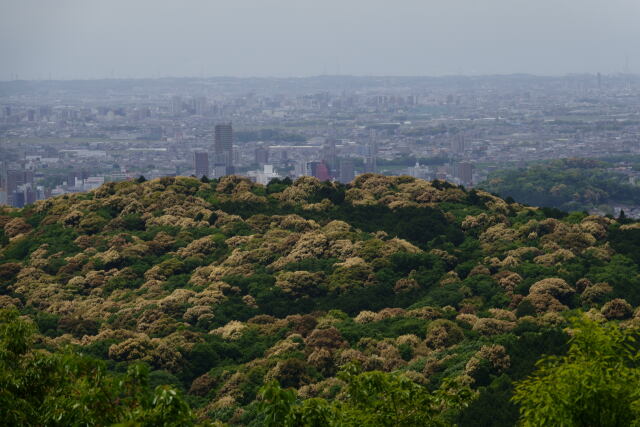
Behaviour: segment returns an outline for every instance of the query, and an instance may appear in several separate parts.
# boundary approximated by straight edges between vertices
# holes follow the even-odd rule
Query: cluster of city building
[[[345,183],[351,182],[356,176],[355,164],[351,157],[345,157],[339,158],[338,154],[346,152],[344,145],[334,138],[315,138],[314,144],[292,145],[269,145],[261,143],[253,149],[255,170],[248,170],[244,174],[256,182],[262,184],[266,184],[273,179],[288,177],[313,176],[322,181],[335,180]],[[217,178],[236,173],[233,161],[239,158],[234,155],[233,128],[231,123],[215,125],[215,134],[213,151],[195,151],[194,156],[194,169],[196,178],[203,176]],[[365,146],[362,173],[370,172],[376,173],[377,146],[374,136],[371,141]],[[419,171],[413,172],[417,178],[421,171],[429,169],[416,166]],[[288,173],[277,173],[277,168]],[[419,177],[428,178],[428,174]],[[408,168],[412,171],[417,168]]]
[[[314,176],[321,180],[352,181],[356,175],[368,172],[446,180],[470,187],[484,180],[493,170],[521,165],[529,161],[569,157],[618,157],[624,160],[640,153],[640,78],[628,75],[547,77],[509,76],[428,78],[322,76],[311,78],[238,79],[234,78],[77,81],[0,82],[0,203],[19,207],[53,195],[90,190],[108,181],[178,175],[218,177],[230,174],[244,175],[264,185],[274,178]]]

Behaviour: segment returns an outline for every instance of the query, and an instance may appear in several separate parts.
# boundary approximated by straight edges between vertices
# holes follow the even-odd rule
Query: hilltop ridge
[[[401,371],[417,383],[436,387],[446,378],[461,378],[481,396],[456,419],[462,425],[492,425],[486,406],[493,405],[495,420],[507,426],[517,418],[517,409],[509,400],[510,383],[527,375],[540,355],[563,353],[568,339],[563,329],[571,312],[584,311],[590,316],[640,327],[636,307],[640,302],[640,224],[580,213],[566,213],[508,202],[489,193],[443,182],[366,174],[345,185],[310,178],[275,180],[265,187],[234,175],[211,181],[182,177],[109,183],[89,193],[67,194],[20,209],[0,208],[0,308],[14,307],[33,319],[40,331],[38,344],[53,351],[67,345],[106,361],[113,370],[139,360],[151,365],[153,381],[181,386],[201,415],[236,424],[258,423],[255,400],[258,387],[271,379],[298,390],[300,397],[336,397],[344,383],[335,376],[338,369],[355,360],[366,370]]]

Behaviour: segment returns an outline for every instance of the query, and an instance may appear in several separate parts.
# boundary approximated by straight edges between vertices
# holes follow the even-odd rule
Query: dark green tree
[[[60,353],[51,353],[33,348],[33,339],[36,328],[33,324],[20,318],[16,311],[0,310],[0,418],[2,425],[41,426],[110,425],[116,423],[139,426],[194,426],[196,420],[188,406],[176,390],[168,386],[159,386],[153,391],[148,386],[148,367],[138,364],[130,365],[126,374],[118,375],[108,372],[104,363],[88,357],[79,355],[70,350]]]
[[[517,384],[513,400],[520,405],[521,422],[523,426],[548,426],[587,427],[610,427],[638,425],[640,421],[640,382],[639,355],[635,346],[635,332],[624,330],[612,323],[599,324],[584,317],[573,320],[573,336],[570,341],[570,348],[565,356],[549,356],[540,360],[533,375]]]
[[[300,401],[296,398],[295,391],[288,389],[283,389],[275,382],[268,383],[260,390],[261,406],[264,426],[391,426],[397,427],[407,426],[444,426],[449,424],[447,416],[449,410],[462,408],[471,400],[472,394],[470,389],[445,380],[440,388],[434,391],[414,382],[402,374],[376,371],[361,373],[356,365],[350,364],[337,375],[346,383],[345,400],[330,402],[324,399],[317,398]]]

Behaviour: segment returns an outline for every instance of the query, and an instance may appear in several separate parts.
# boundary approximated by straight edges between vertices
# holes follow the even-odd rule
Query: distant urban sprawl
[[[475,77],[366,77],[324,76],[297,79],[239,78],[64,81],[13,81],[0,83],[0,203],[20,207],[51,196],[90,190],[110,181],[180,175],[215,178],[231,174],[244,175],[263,185],[275,178],[313,176],[321,180],[352,181],[356,176],[367,172],[445,180],[470,187],[486,179],[492,171],[538,160],[574,157],[617,158],[616,170],[627,175],[630,183],[637,184],[640,174],[624,162],[626,157],[640,154],[640,77],[629,75],[597,75],[542,77],[523,75]]]

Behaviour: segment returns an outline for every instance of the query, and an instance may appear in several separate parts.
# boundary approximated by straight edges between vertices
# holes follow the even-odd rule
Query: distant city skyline
[[[444,180],[470,188],[493,182],[492,176],[505,168],[519,168],[553,159],[590,158],[611,162],[605,173],[615,175],[618,182],[640,186],[640,109],[640,76],[591,74],[560,77],[535,77],[528,75],[476,77],[322,77],[269,79],[201,78],[81,81],[0,82],[0,203],[20,207],[49,197],[95,189],[105,182],[179,176],[218,178],[231,174],[243,176],[254,182],[267,185],[273,178],[292,179],[312,175],[321,181],[332,180],[348,183],[364,173]],[[622,209],[629,218],[640,218],[640,198],[632,204],[620,199],[604,205],[596,197],[579,208],[618,215]]]
[[[468,74],[421,75],[383,74],[326,74],[295,76],[237,76],[233,75],[207,76],[171,76],[149,77],[96,77],[24,78],[20,75],[11,75],[7,78],[0,78],[0,83],[23,82],[80,82],[85,81],[89,82],[110,81],[156,81],[176,79],[197,80],[201,81],[224,79],[228,78],[241,80],[262,79],[266,80],[277,79],[288,80],[303,79],[313,79],[325,77],[340,78],[432,78],[436,79],[457,78],[489,78],[493,77],[506,78],[513,76],[527,76],[533,78],[566,78],[588,76],[597,78],[598,74],[605,77],[620,76],[629,76],[633,78],[640,78],[640,72],[627,72],[622,71],[606,73],[595,72],[577,72],[558,74],[510,73]]]
[[[404,0],[392,4],[381,0],[363,0],[314,2],[307,0],[221,0],[213,2],[201,0],[176,1],[150,0],[100,2],[92,0],[63,0],[52,2],[41,0],[23,0],[0,4],[0,80],[24,80],[235,76],[240,77],[301,77],[321,75],[417,76],[484,75],[523,73],[554,76],[578,73],[602,73],[639,72],[640,2],[629,0],[610,0],[605,4],[595,0],[542,0],[535,2],[504,0],[485,0],[432,1]]]

